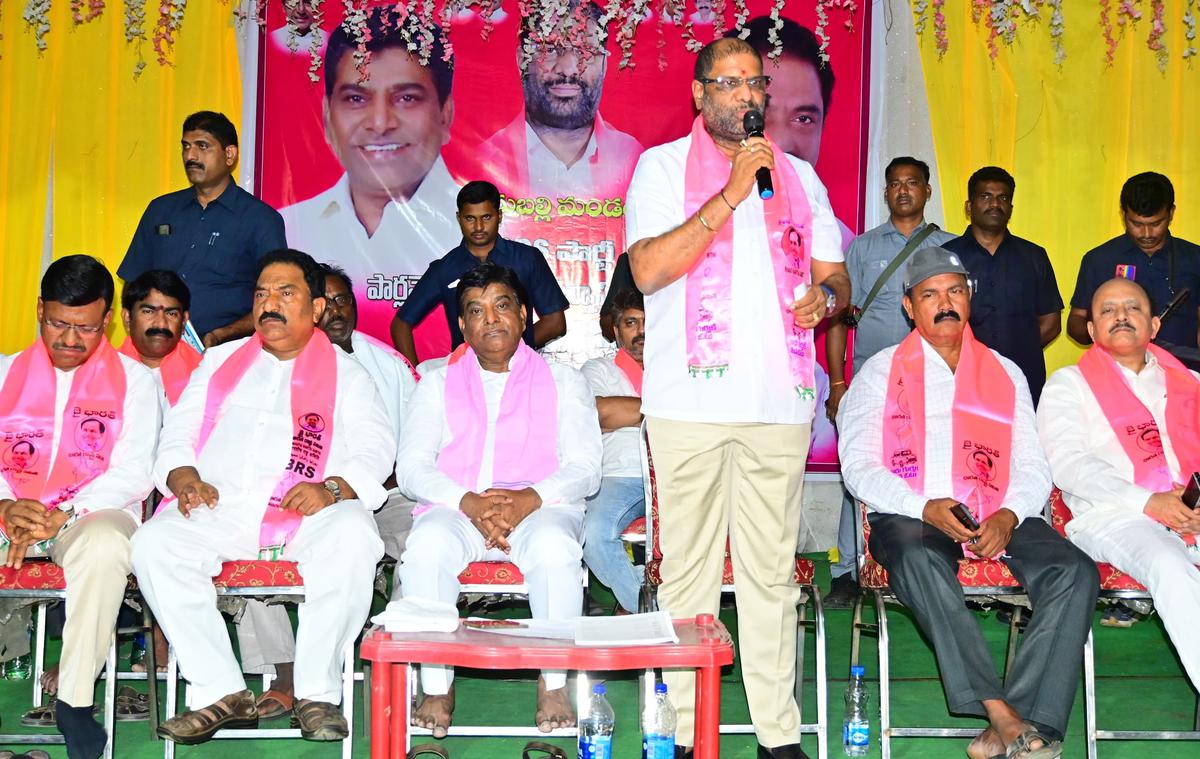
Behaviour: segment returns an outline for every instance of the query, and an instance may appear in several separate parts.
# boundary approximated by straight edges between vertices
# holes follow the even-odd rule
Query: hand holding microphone
[[[745,113],[744,124],[748,136],[741,143],[733,158],[733,165],[725,190],[725,197],[731,205],[739,205],[758,184],[761,198],[761,184],[763,176],[769,187],[771,183],[770,172],[774,169],[775,157],[769,142],[764,138],[762,129],[763,119],[761,112],[754,110]],[[755,134],[750,131],[749,126],[756,126]]]

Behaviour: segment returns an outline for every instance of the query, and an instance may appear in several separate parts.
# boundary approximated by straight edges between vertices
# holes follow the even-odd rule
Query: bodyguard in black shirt
[[[1007,227],[1013,212],[1014,178],[1001,167],[987,166],[976,171],[968,180],[968,198],[965,207],[971,222],[962,236],[941,246],[958,254],[975,283],[971,303],[970,326],[978,339],[1018,365],[1027,379],[1034,403],[1038,402],[1046,377],[1043,349],[1061,333],[1063,304],[1051,263],[1044,248],[1010,233]]]
[[[1089,306],[1095,290],[1109,278],[1122,277],[1134,280],[1147,291],[1156,316],[1185,288],[1189,291],[1169,318],[1162,322],[1156,341],[1194,350],[1197,346],[1198,310],[1200,303],[1200,246],[1171,235],[1169,229],[1175,208],[1174,188],[1166,176],[1153,172],[1145,172],[1129,178],[1121,189],[1120,202],[1125,233],[1088,252],[1083,258],[1071,304],[1068,328],[1069,335],[1084,346],[1091,343],[1086,327]]]

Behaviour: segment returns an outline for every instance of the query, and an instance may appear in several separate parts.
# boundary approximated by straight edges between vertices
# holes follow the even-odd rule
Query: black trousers
[[[1002,559],[1026,590],[1035,611],[1006,682],[1002,684],[975,615],[965,607],[962,589],[957,577],[957,561],[963,557],[961,546],[931,525],[910,517],[873,513],[868,516],[871,525],[870,550],[874,559],[888,570],[892,589],[901,602],[913,612],[921,629],[933,644],[950,712],[985,716],[982,700],[1004,699],[1025,719],[1063,736],[1079,681],[1083,646],[1090,628],[1098,592],[1098,574],[1094,561],[1038,518],[1026,519],[1015,529],[1006,550],[1008,558]]]

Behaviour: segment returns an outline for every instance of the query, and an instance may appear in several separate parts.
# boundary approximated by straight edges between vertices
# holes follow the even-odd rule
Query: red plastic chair
[[[880,684],[880,742],[882,759],[891,759],[891,739],[906,737],[976,737],[979,728],[893,727],[891,714],[889,636],[887,620],[886,603],[900,603],[888,586],[888,572],[871,557],[869,548],[870,528],[865,506],[860,502],[863,530],[863,554],[858,557],[859,577],[861,593],[854,606],[851,648],[851,665],[858,664],[862,632],[877,634]],[[1025,593],[1007,565],[998,560],[964,558],[959,561],[958,576],[964,595],[970,598],[996,599],[1000,598],[1025,597]],[[1005,667],[1005,675],[1015,655],[1022,606],[1016,605],[1010,622]],[[864,602],[868,595],[873,596],[876,615],[876,624],[864,623],[862,617]]]
[[[828,757],[827,732],[828,714],[827,672],[825,642],[825,620],[820,593],[813,583],[815,572],[814,562],[799,555],[795,557],[793,581],[804,589],[807,598],[802,600],[798,610],[796,679],[795,692],[797,703],[802,707],[806,628],[813,626],[816,637],[816,678],[817,722],[800,724],[800,733],[815,734],[818,744],[818,754],[821,759]],[[643,421],[640,438],[642,450],[643,479],[647,512],[645,523],[646,542],[650,547],[646,562],[642,604],[643,610],[657,610],[657,589],[661,582],[662,552],[658,536],[659,514],[656,481],[646,425]],[[735,592],[732,561],[727,540],[721,589],[724,594]],[[722,724],[719,731],[724,734],[754,734],[753,724]],[[651,671],[647,677],[642,696],[646,700],[653,700],[654,677]],[[807,609],[811,603],[813,619],[807,619]]]
[[[1084,648],[1084,675],[1085,719],[1088,759],[1096,759],[1098,740],[1200,740],[1200,699],[1198,699],[1192,731],[1131,730],[1100,730],[1097,723],[1095,661],[1093,636],[1090,631]],[[1147,589],[1131,577],[1110,564],[1096,562],[1100,580],[1100,598],[1113,600],[1124,599],[1152,601],[1152,597]],[[1061,535],[1066,536],[1065,526],[1073,517],[1062,497],[1062,492],[1055,487],[1051,495],[1051,509],[1052,525]]]

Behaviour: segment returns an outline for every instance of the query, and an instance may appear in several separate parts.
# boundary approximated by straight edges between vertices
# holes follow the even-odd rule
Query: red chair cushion
[[[459,574],[459,583],[478,585],[519,585],[525,582],[523,575],[514,563],[501,561],[484,561],[480,562],[471,562],[466,570]]]
[[[212,579],[217,588],[284,587],[299,587],[304,584],[295,562],[286,561],[246,560],[225,562],[220,573]]]
[[[1110,564],[1097,562],[1100,580],[1100,591],[1136,591],[1147,592],[1145,587],[1129,576]],[[1072,515],[1064,500],[1060,489],[1054,488],[1051,494],[1051,500],[1052,524],[1055,530],[1065,537],[1065,526],[1072,519]]]
[[[0,591],[7,590],[64,590],[66,586],[65,578],[61,567],[48,560],[31,560],[24,563],[19,570],[0,566]]]
[[[639,517],[629,524],[620,537],[627,542],[631,542],[637,540],[645,540],[647,526],[645,517]]]
[[[793,574],[793,582],[800,585],[812,584],[815,572],[815,567],[812,560],[796,556]],[[654,586],[661,584],[661,559],[652,559],[647,562],[645,573],[647,583]],[[734,585],[733,571],[731,558],[726,554],[722,578],[722,585]]]

